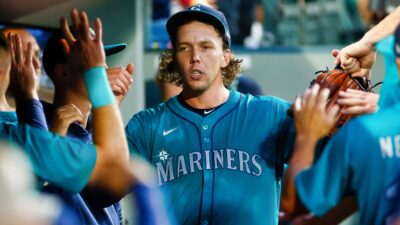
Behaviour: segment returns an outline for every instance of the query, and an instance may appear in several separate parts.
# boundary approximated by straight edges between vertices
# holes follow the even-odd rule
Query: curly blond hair
[[[156,79],[157,79],[158,83],[169,82],[167,83],[172,83],[178,86],[182,86],[183,80],[181,74],[180,74],[176,64],[173,50],[167,50],[160,54],[159,61],[159,66]],[[240,59],[236,59],[232,53],[229,64],[224,68],[222,68],[222,76],[224,84],[228,88],[235,79],[237,75],[241,70],[241,65],[239,64],[243,61]],[[228,49],[227,46],[224,49]],[[225,47],[225,43],[224,46]]]

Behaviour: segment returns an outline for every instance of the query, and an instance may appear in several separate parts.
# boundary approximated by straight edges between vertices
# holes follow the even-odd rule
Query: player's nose
[[[198,50],[197,50],[194,48],[191,53],[191,57],[190,62],[193,64],[199,62],[200,62],[200,58],[198,52],[199,54]]]

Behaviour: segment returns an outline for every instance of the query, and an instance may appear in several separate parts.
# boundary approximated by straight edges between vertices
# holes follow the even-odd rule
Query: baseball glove
[[[352,77],[346,73],[338,66],[332,70],[327,69],[325,70],[316,72],[317,77],[310,82],[310,87],[316,83],[320,84],[320,91],[327,87],[330,91],[330,92],[326,108],[332,107],[336,102],[339,96],[339,91],[345,91],[350,88],[364,91],[371,92],[373,87],[377,86],[376,85],[372,87],[370,80],[364,77]],[[332,136],[335,132],[348,122],[354,115],[343,114],[339,111],[338,119],[335,125],[330,132],[328,136]],[[289,114],[293,114],[293,105],[289,110]]]

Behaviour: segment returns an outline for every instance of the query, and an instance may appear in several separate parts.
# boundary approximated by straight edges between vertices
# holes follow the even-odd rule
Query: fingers
[[[125,94],[128,92],[133,81],[131,74],[133,71],[133,66],[132,64],[128,64],[127,69],[123,68],[113,68],[107,69],[107,73],[109,81],[110,84],[115,95],[116,94]]]
[[[333,49],[331,52],[332,56],[335,57],[335,61],[334,62],[335,65],[339,65],[340,63],[340,51],[337,49]]]
[[[97,42],[102,42],[102,24],[100,19],[98,18],[96,18],[95,23],[95,29],[96,35],[94,41]]]
[[[75,41],[75,39],[69,27],[67,19],[64,17],[62,17],[60,21],[61,29],[62,29],[62,33],[64,37],[64,39],[63,39],[67,44],[67,46],[71,46]],[[69,50],[68,53],[69,55]],[[65,53],[65,50],[64,51]]]
[[[73,27],[75,30],[75,37],[78,39],[82,39],[82,35],[80,31],[81,31],[81,20],[79,15],[79,11],[77,9],[73,9],[70,14],[71,20],[72,18]]]
[[[370,76],[370,71],[371,71],[370,69],[362,68],[357,72],[355,72],[351,74],[353,78],[354,77],[365,77],[369,78]]]
[[[79,109],[73,104],[69,104],[69,105],[64,106],[56,109],[55,115],[57,116],[58,120],[62,120],[62,122],[69,125],[70,124],[75,121],[81,123],[83,123],[84,118],[83,115]]]
[[[301,110],[302,108],[301,106],[302,102],[301,97],[298,95],[295,100],[294,106],[294,110],[297,112]]]
[[[23,62],[23,50],[21,38],[19,35],[13,35],[13,38],[15,50],[16,63],[19,64]]]
[[[26,56],[25,63],[29,65],[30,63],[31,65],[33,54],[32,44],[29,42],[28,41],[27,50]]]
[[[346,114],[358,115],[362,114],[371,113],[377,111],[378,107],[377,105],[379,100],[379,95],[371,92],[366,92],[358,90],[352,89],[347,89],[347,91],[345,92],[339,92],[339,99],[338,97],[337,103],[343,107],[341,111],[341,113]]]
[[[133,64],[129,63],[126,68],[126,71],[130,74],[131,82],[133,82],[133,80],[132,76],[134,72],[135,68]]]
[[[112,90],[115,95],[124,95],[128,92],[129,88],[128,88],[124,85],[118,80],[118,81],[114,83],[111,87]]]
[[[16,60],[15,55],[15,50],[13,38],[13,34],[11,33],[8,34],[8,39],[10,54],[11,54],[12,64],[15,65],[16,63],[15,58]]]
[[[304,98],[305,103],[305,107],[308,108],[314,108],[316,103],[316,98],[317,98],[320,87],[318,84],[316,84],[311,87],[311,91],[306,94]]]
[[[123,69],[123,70],[121,74],[120,79],[124,85],[129,86],[131,85],[133,81],[132,77],[132,73],[129,73],[128,70]]]
[[[306,113],[310,113],[311,114],[317,109],[320,111],[324,112],[326,107],[330,92],[329,89],[325,88],[320,91],[319,92],[320,88],[318,84],[314,84],[310,89],[308,89],[305,91],[303,99],[302,99],[298,96],[295,101],[294,106],[295,111],[302,111]]]
[[[326,106],[328,98],[329,98],[330,90],[326,88],[325,88],[321,90],[317,98],[316,105],[317,103],[317,107],[321,110],[324,110]]]
[[[336,49],[333,49],[331,52],[331,53],[333,57],[337,57],[340,53],[340,50]]]
[[[335,104],[327,110],[327,114],[328,118],[331,120],[332,124],[333,122],[338,120],[340,108],[339,107],[337,104]]]
[[[86,12],[82,11],[84,12],[80,12],[80,17],[81,25],[82,35],[84,39],[85,40],[89,40],[91,39],[90,34],[90,26],[88,20],[88,18]]]
[[[340,58],[341,66],[345,71],[347,73],[351,75],[354,73],[359,72],[361,70],[361,66],[359,61],[355,58],[351,57],[346,57],[344,56]]]
[[[63,38],[63,39],[60,40],[60,43],[62,47],[64,54],[67,56],[70,54],[71,50],[70,46],[67,41],[67,40]]]

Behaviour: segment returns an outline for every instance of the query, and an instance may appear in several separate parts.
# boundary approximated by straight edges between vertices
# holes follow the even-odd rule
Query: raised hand
[[[362,39],[361,40],[350,45],[349,45],[341,50],[340,51],[336,49],[332,50],[332,54],[335,58],[335,64],[340,66],[349,74],[355,77],[370,77],[370,72],[372,67],[376,60],[376,54],[375,50],[372,45]]]
[[[130,89],[131,86],[133,82],[133,80],[132,76],[134,72],[134,65],[132,64],[128,64],[126,68],[121,67],[109,68],[107,70],[107,74],[110,85],[113,92],[119,104],[120,104]]]
[[[99,18],[96,18],[94,26],[95,30],[95,36],[91,35],[90,30],[89,23],[87,15],[85,11],[80,12],[76,9],[71,10],[72,27],[75,35],[72,34],[70,29],[66,18],[61,18],[61,26],[63,33],[64,38],[61,41],[63,48],[65,55],[66,53],[67,58],[81,63],[77,64],[79,71],[83,72],[91,68],[99,66],[105,66],[105,55],[103,47],[102,36],[102,24]]]
[[[71,123],[76,122],[83,124],[84,117],[83,116],[80,110],[73,104],[70,104],[57,108],[53,114],[50,129],[53,133],[57,133],[61,136],[65,136]]]
[[[337,118],[339,107],[336,105],[326,110],[326,105],[329,94],[329,90],[327,89],[322,90],[319,95],[319,85],[317,84],[310,89],[306,90],[302,99],[300,97],[296,98],[294,106],[294,112],[295,124],[298,137],[303,135],[313,139],[313,140],[317,140],[327,135],[335,123]]]
[[[15,96],[17,101],[25,99],[38,99],[37,90],[36,88],[38,84],[38,76],[37,76],[33,61],[33,51],[32,44],[28,42],[27,51],[25,52],[23,51],[21,38],[18,34],[14,34],[10,33],[8,36],[9,48],[11,55],[11,65],[10,78],[10,87]]]
[[[371,92],[367,92],[359,90],[352,89],[347,89],[344,93],[343,91],[339,92],[339,98],[337,99],[337,103],[341,106],[343,106],[341,112],[345,114],[349,114],[356,115],[372,113],[377,111],[378,107],[379,94],[378,94]]]

